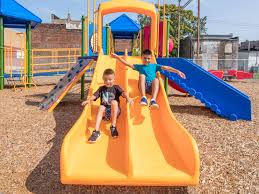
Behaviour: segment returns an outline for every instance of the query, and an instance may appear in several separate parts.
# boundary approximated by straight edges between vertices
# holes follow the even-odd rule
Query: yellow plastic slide
[[[99,55],[90,90],[89,96],[103,84],[102,77],[103,71],[107,68],[111,68],[115,70],[116,76],[116,83],[129,92],[130,97],[135,98],[134,105],[128,105],[124,99],[121,100],[121,106],[122,112],[118,120],[117,127],[119,132],[119,136],[116,140],[111,138],[109,129],[110,123],[103,121],[101,127],[101,138],[94,144],[89,144],[87,141],[95,125],[95,119],[100,101],[93,102],[93,104],[86,107],[78,120],[66,136],[62,145],[61,158],[61,182],[64,184],[107,185],[196,185],[199,181],[199,169],[200,165],[198,149],[195,141],[183,126],[177,121],[172,113],[165,93],[163,89],[163,84],[160,75],[160,89],[157,101],[160,106],[158,110],[151,110],[147,107],[141,107],[139,104],[140,94],[138,90],[138,72],[124,66],[117,60],[105,55]],[[132,63],[141,63],[141,57],[127,57],[127,60]]]

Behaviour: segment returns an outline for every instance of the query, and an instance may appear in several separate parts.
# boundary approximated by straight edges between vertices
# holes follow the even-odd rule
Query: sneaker
[[[147,106],[148,105],[147,98],[144,96],[143,96],[140,101],[140,105]]]
[[[151,99],[149,107],[155,109],[159,108],[159,106],[156,102],[156,100],[152,99]]]
[[[117,138],[119,135],[117,130],[116,127],[112,126],[110,128],[111,132],[111,136],[114,138]]]
[[[93,134],[89,137],[88,142],[91,143],[95,143],[99,138],[101,136],[100,131],[97,131],[95,130],[91,133]]]

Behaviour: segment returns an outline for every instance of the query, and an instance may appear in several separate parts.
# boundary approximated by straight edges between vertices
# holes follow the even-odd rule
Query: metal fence
[[[78,57],[80,56],[81,50],[80,48],[58,48],[56,49],[33,49],[32,52],[32,71],[33,75],[43,73],[60,73],[68,71],[76,62]]]
[[[20,76],[22,77],[25,73],[26,75],[26,58],[24,49],[22,48],[5,47],[4,50],[5,50],[4,54],[4,58],[5,66],[4,70],[6,77],[15,77]]]
[[[36,76],[45,76],[65,74],[71,67],[75,65],[79,56],[81,56],[81,48],[59,48],[57,49],[32,49],[32,79]],[[16,85],[24,85],[26,88],[26,84],[28,84],[28,80],[27,59],[27,50],[22,47],[12,47],[4,46],[4,76],[6,80],[8,85],[13,85],[15,89]]]
[[[229,70],[231,69],[244,71],[249,72],[254,72],[258,71],[259,63],[259,58],[258,60],[256,59],[189,59],[191,60],[202,67],[206,70]]]

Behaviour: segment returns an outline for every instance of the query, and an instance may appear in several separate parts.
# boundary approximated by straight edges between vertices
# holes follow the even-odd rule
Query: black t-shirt
[[[114,100],[116,100],[119,104],[120,102],[119,97],[121,96],[124,91],[123,91],[119,85],[114,85],[111,87],[106,87],[105,85],[100,87],[99,88],[93,95],[96,97],[96,101],[100,96],[101,100],[101,105],[108,106],[106,105],[111,105],[111,101]]]

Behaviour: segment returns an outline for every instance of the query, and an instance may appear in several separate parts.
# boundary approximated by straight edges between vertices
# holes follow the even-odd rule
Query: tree
[[[145,26],[150,24],[151,22],[151,18],[146,16],[147,15],[139,14],[137,17],[137,23],[139,23],[143,29],[144,25]]]
[[[169,34],[170,32],[170,36],[174,41],[176,49],[178,46],[178,41],[177,43],[178,35],[178,16],[180,10],[181,16],[181,25],[180,37],[181,39],[188,36],[196,37],[197,35],[197,25],[198,17],[194,16],[193,11],[189,10],[183,10],[177,6],[173,4],[169,4],[171,5],[166,5],[166,12],[165,17],[169,20],[171,28],[170,29]],[[140,14],[137,18],[139,24],[143,27],[150,24],[151,22],[149,17]],[[201,34],[206,34],[207,30],[206,25],[207,21],[207,17],[206,16],[200,19],[201,22],[200,29]],[[160,18],[163,19],[163,6],[161,6],[160,9]]]

